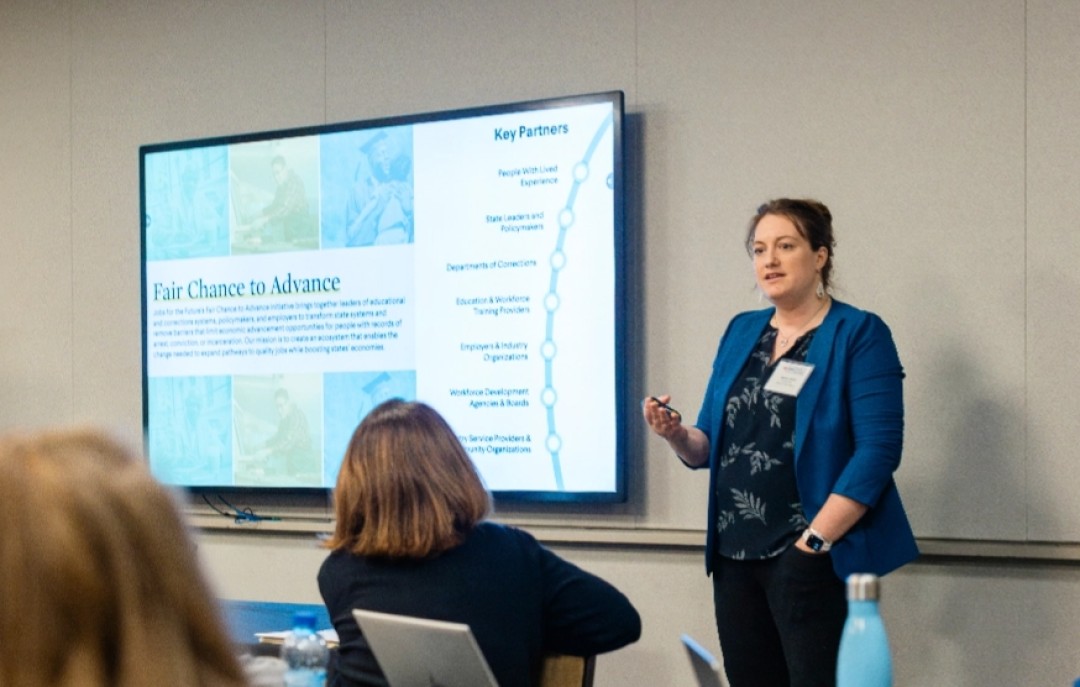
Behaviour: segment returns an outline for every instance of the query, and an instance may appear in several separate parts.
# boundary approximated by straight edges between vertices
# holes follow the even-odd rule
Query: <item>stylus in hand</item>
[[[682,417],[680,412],[671,406],[665,403],[661,402],[658,398],[654,396],[650,396],[649,399],[653,401],[661,408],[667,411],[670,415],[679,417],[680,418]]]

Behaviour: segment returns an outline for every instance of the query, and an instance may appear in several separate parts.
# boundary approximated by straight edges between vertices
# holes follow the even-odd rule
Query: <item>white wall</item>
[[[630,172],[632,396],[670,391],[681,409],[697,406],[719,332],[733,312],[758,305],[739,239],[746,220],[763,198],[810,194],[828,202],[836,218],[839,297],[879,312],[892,326],[907,370],[908,434],[900,487],[921,538],[1021,542],[1080,542],[1080,499],[1075,498],[1080,368],[1071,362],[1070,343],[1080,339],[1078,249],[1080,125],[1080,4],[1067,0],[994,0],[959,2],[660,0],[395,2],[0,0],[0,427],[93,422],[135,443],[141,439],[138,153],[141,144],[614,89],[627,92]],[[1069,564],[931,557],[888,578],[886,606],[900,684],[1066,684],[1080,673],[1077,568]],[[713,645],[709,591],[697,550],[684,545],[630,544],[556,547],[625,588],[643,613],[647,627],[642,642],[601,662],[598,685],[657,684],[689,678],[675,638],[688,629]],[[686,532],[704,527],[704,475],[686,472],[640,427],[631,432],[632,500],[624,506],[574,509],[503,508],[507,517],[524,523]],[[322,554],[304,537],[213,530],[199,538],[210,575],[226,597],[317,602],[313,576]]]

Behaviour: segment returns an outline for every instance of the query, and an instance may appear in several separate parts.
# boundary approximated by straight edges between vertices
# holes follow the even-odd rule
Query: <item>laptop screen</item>
[[[681,639],[687,651],[699,687],[725,687],[722,678],[722,666],[719,660],[687,634],[682,634]]]

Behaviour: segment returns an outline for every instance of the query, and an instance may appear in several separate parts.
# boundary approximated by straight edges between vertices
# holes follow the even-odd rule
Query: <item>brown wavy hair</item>
[[[244,675],[197,562],[194,547],[172,494],[151,476],[144,462],[104,435],[94,430],[66,430],[0,437],[0,563],[0,685],[7,687],[139,687],[150,685],[169,687],[243,686]]]
[[[445,419],[432,408],[422,403],[391,399],[374,408],[355,430],[345,454],[334,492],[336,520],[335,531],[325,544],[329,548],[357,555],[392,558],[420,559],[435,556],[460,544],[471,529],[488,515],[491,509],[490,497],[468,454]]]

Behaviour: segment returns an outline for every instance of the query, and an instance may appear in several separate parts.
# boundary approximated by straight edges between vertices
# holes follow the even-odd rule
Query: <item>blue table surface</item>
[[[258,642],[255,633],[291,630],[294,613],[298,611],[306,611],[314,613],[316,620],[316,630],[330,629],[332,625],[326,608],[321,604],[306,604],[223,599],[218,602],[231,638],[238,644],[250,644]]]

